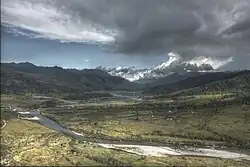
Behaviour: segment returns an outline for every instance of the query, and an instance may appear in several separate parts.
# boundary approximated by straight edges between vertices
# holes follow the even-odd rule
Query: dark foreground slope
[[[1,89],[2,93],[22,93],[26,92],[45,93],[78,93],[87,91],[102,90],[128,90],[136,88],[138,85],[130,82],[122,78],[110,75],[105,72],[96,69],[92,70],[88,70],[64,69],[60,67],[39,67],[34,65],[30,63],[1,63]]]
[[[156,86],[146,91],[145,92],[145,93],[154,94],[168,94],[173,93],[177,94],[182,93],[186,95],[200,94],[204,94],[218,92],[226,92],[245,91],[249,91],[250,89],[250,71],[245,70],[247,71],[233,72],[223,72],[209,73],[192,77],[187,78],[183,80],[179,81],[169,84],[158,86]]]
[[[193,72],[177,73],[177,72],[170,75],[163,77],[155,79],[141,79],[136,81],[136,83],[144,84],[147,89],[152,88],[159,86],[161,86],[178,82],[182,80],[184,80],[188,78],[193,77],[199,76],[210,73],[212,72],[205,72],[207,73],[201,72]]]

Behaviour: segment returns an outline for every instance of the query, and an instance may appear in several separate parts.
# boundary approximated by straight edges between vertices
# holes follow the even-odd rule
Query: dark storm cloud
[[[94,23],[98,24],[106,28],[116,29],[119,34],[115,37],[116,51],[127,53],[147,53],[156,51],[165,52],[173,50],[179,51],[184,53],[186,52],[193,53],[193,55],[204,53],[209,56],[231,56],[232,51],[236,50],[239,52],[243,51],[249,53],[248,45],[250,41],[249,37],[250,31],[250,1],[246,0],[104,0],[100,1],[94,0],[84,0],[66,1],[58,0],[56,5],[66,7],[68,12],[77,13],[84,19],[90,20]],[[247,53],[240,53],[243,55]]]
[[[51,6],[70,16],[74,22],[89,23],[100,29],[111,30],[115,32],[113,35],[114,40],[108,36],[102,37],[103,41],[107,40],[112,41],[111,47],[114,51],[129,54],[139,53],[143,55],[147,55],[151,52],[156,52],[163,53],[172,51],[181,53],[180,55],[187,58],[197,56],[207,56],[219,58],[237,56],[249,56],[250,50],[250,0],[69,0],[53,0],[45,2]],[[94,35],[91,39],[96,39]],[[43,0],[39,2],[45,3]]]

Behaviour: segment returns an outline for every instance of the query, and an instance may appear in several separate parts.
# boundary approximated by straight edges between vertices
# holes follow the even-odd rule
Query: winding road
[[[95,143],[90,141],[87,142],[89,142],[93,144],[96,144],[102,147],[110,149],[114,149],[136,154],[140,155],[151,156],[164,156],[168,155],[183,156],[191,156],[212,157],[229,159],[244,160],[249,160],[250,162],[250,155],[232,152],[223,150],[209,149],[200,148],[176,149],[170,147],[160,146],[139,145],[121,144],[117,144],[110,142],[100,141]],[[16,112],[21,116],[18,118],[27,120],[34,121],[40,124],[56,131],[63,134],[79,140],[86,141],[88,139],[81,134],[74,131],[72,131],[63,127],[57,123],[42,115],[37,111],[33,111],[35,112]]]

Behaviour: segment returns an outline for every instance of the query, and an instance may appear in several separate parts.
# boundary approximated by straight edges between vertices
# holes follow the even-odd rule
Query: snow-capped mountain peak
[[[170,66],[172,63],[177,62],[181,59],[179,55],[175,53],[171,52],[169,54],[168,52],[169,59],[166,61],[154,67],[154,69],[162,69]]]
[[[190,64],[194,64],[192,65],[196,64],[197,66],[201,66],[203,64],[209,64],[215,69],[217,69],[233,61],[233,58],[231,57],[227,59],[223,60],[213,59],[210,57],[209,57],[199,56],[201,57],[197,57],[191,60],[192,61],[188,61],[185,63]]]

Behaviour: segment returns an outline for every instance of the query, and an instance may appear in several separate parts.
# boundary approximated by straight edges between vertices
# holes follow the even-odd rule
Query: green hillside
[[[199,94],[201,93],[204,94],[215,92],[232,92],[245,90],[247,91],[249,90],[250,82],[250,71],[242,71],[238,72],[222,72],[210,73],[202,75],[192,77],[173,83],[154,87],[144,92],[147,94],[165,94],[176,93],[174,94],[184,93],[188,95]]]
[[[138,85],[130,82],[120,77],[112,76],[107,73],[96,69],[92,70],[84,69],[86,70],[65,69],[58,67],[39,67],[34,65],[30,63],[1,63],[1,89],[3,93],[23,93],[27,92],[36,93],[77,93],[89,91],[100,90],[128,90],[132,89],[137,88]]]

